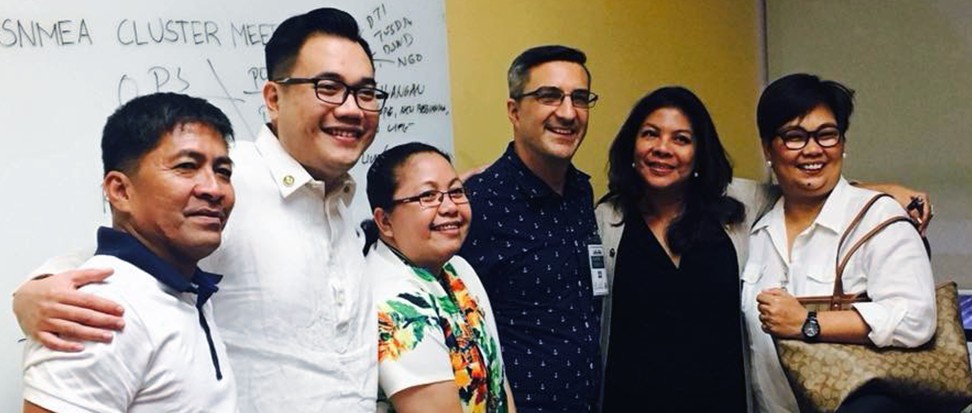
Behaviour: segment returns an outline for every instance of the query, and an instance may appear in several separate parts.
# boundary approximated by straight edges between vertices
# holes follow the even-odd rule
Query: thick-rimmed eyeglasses
[[[385,102],[389,95],[388,93],[372,86],[365,86],[355,87],[338,80],[325,78],[303,78],[288,77],[273,81],[276,83],[289,85],[298,84],[312,84],[319,100],[326,103],[336,105],[342,105],[347,99],[349,95],[354,95],[356,103],[361,110],[372,112],[379,112],[383,107]]]
[[[593,107],[597,101],[598,95],[588,90],[580,89],[572,91],[569,95],[562,90],[555,87],[541,87],[533,91],[519,94],[513,98],[517,100],[527,97],[532,96],[541,104],[552,106],[559,106],[562,102],[565,96],[570,96],[572,105],[576,108],[585,109]]]
[[[786,148],[792,150],[799,150],[804,148],[812,137],[821,148],[830,148],[835,146],[842,141],[842,135],[839,129],[834,126],[825,126],[813,131],[808,131],[801,127],[797,126],[778,131],[777,134],[781,139]]]
[[[465,189],[461,187],[443,191],[429,190],[414,196],[391,200],[395,204],[400,204],[418,202],[421,207],[428,208],[437,207],[441,205],[447,194],[454,204],[464,204],[469,202]]]

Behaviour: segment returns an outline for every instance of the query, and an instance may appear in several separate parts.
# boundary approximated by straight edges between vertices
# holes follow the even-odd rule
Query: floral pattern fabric
[[[383,390],[387,395],[417,385],[432,383],[454,378],[464,412],[502,413],[508,411],[503,364],[488,299],[472,268],[458,257],[445,265],[439,277],[425,270],[401,264],[400,278],[389,280],[387,276],[378,276],[390,282],[379,282],[377,303],[379,324],[379,375]]]

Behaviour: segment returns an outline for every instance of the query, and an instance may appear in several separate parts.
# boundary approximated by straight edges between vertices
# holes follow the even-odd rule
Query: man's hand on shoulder
[[[462,182],[467,182],[471,178],[481,173],[487,169],[492,164],[486,164],[471,169],[461,173],[459,176]]]
[[[13,294],[13,310],[24,333],[51,350],[75,352],[83,349],[82,341],[111,342],[113,335],[110,330],[121,330],[124,326],[123,307],[109,300],[78,291],[79,287],[92,283],[102,282],[113,273],[112,269],[81,269],[67,271],[60,274],[38,277],[25,283]]]

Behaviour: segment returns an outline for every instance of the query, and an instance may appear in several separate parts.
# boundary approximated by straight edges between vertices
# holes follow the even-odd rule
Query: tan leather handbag
[[[945,282],[936,286],[937,319],[935,336],[928,342],[916,348],[879,348],[873,345],[808,342],[802,340],[780,339],[775,340],[779,358],[802,412],[834,412],[854,391],[867,386],[907,399],[927,412],[956,412],[972,402],[972,371],[963,326],[959,315],[957,285],[953,282]],[[871,199],[862,209],[844,232],[838,246],[838,262],[832,296],[797,297],[809,310],[830,311],[850,309],[853,302],[868,301],[866,294],[844,294],[842,284],[843,271],[853,253],[872,237],[888,226],[899,221],[910,222],[904,217],[896,217],[884,221],[859,239],[841,259],[840,248],[874,202],[885,194],[880,194]]]

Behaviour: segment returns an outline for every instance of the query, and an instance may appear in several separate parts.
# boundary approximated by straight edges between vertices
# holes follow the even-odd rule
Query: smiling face
[[[471,208],[468,202],[457,204],[446,194],[438,207],[424,207],[418,202],[398,203],[390,212],[376,207],[375,218],[384,241],[397,249],[417,265],[436,271],[457,253],[466,237],[471,217]],[[438,153],[422,152],[411,156],[395,170],[397,186],[392,199],[408,198],[430,191],[447,191],[462,187],[462,183],[451,164]]]
[[[358,107],[354,97],[349,95],[343,104],[337,105],[324,102],[318,99],[312,84],[297,84],[285,85],[269,81],[264,88],[264,96],[267,109],[281,145],[316,179],[331,182],[335,181],[350,169],[374,139],[378,124],[378,113],[364,111]],[[327,78],[341,81],[354,87],[375,85],[374,70],[363,48],[354,41],[340,37],[315,33],[304,42],[288,77],[299,78]]]
[[[645,119],[635,139],[634,150],[634,167],[646,186],[647,193],[672,193],[676,191],[683,191],[694,169],[695,155],[695,136],[688,118],[677,108],[660,108],[650,113]]]
[[[104,187],[115,214],[115,226],[134,236],[158,256],[182,270],[192,270],[198,261],[211,253],[220,245],[222,232],[235,202],[235,193],[230,181],[232,165],[227,152],[227,145],[222,136],[210,126],[202,123],[190,123],[177,126],[163,136],[158,145],[139,159],[137,166],[128,172],[112,171],[105,175]]]
[[[516,154],[529,166],[542,165],[548,162],[565,165],[569,163],[572,157],[582,142],[586,133],[589,109],[580,109],[573,106],[570,98],[566,97],[556,106],[542,104],[533,96],[526,96],[517,100],[509,99],[507,103],[509,120],[513,123]],[[528,80],[523,89],[526,93],[532,92],[542,87],[551,87],[558,88],[568,95],[577,90],[589,90],[590,82],[585,69],[580,64],[563,61],[552,61],[530,68]]]
[[[802,149],[797,150],[787,149],[782,139],[778,136],[772,139],[768,145],[764,145],[764,155],[772,164],[773,171],[785,196],[789,200],[819,201],[826,198],[836,185],[841,175],[845,141],[841,138],[835,146],[828,148],[822,148],[815,139],[810,139]],[[837,126],[834,114],[827,106],[819,105],[803,117],[790,120],[779,129],[784,130],[797,126],[807,131],[817,131],[823,128]]]

